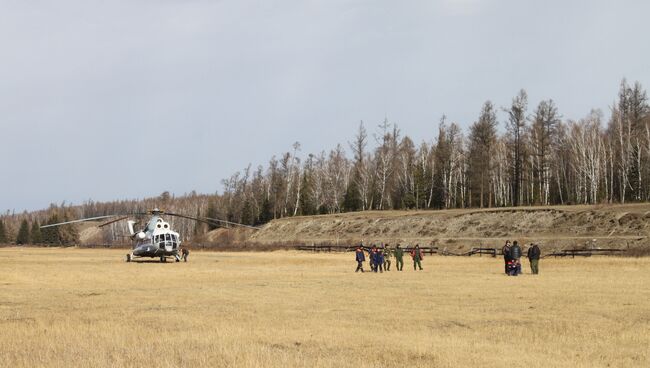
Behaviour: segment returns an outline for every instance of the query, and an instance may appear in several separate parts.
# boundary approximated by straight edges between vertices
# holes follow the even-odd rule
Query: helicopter
[[[212,225],[220,225],[224,224],[238,226],[255,229],[261,229],[258,227],[212,218],[202,217],[194,217],[181,214],[166,212],[155,207],[154,209],[146,212],[139,213],[106,215],[86,218],[41,226],[41,228],[45,228],[89,221],[103,220],[117,217],[118,218],[104,223],[98,226],[103,227],[119,221],[126,220],[132,216],[136,216],[151,215],[145,227],[140,230],[135,230],[136,221],[128,220],[127,224],[130,237],[134,242],[132,252],[125,255],[125,261],[130,262],[136,258],[159,258],[161,262],[167,262],[167,258],[173,258],[179,263],[182,257],[179,253],[181,248],[181,238],[179,233],[172,230],[171,225],[162,218],[163,215],[167,216],[184,218]]]

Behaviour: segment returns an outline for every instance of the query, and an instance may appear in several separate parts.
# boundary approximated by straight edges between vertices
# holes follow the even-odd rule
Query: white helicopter
[[[127,219],[131,216],[146,215],[152,215],[144,228],[137,232],[134,227],[137,222],[131,220],[127,221],[129,233],[132,240],[134,240],[134,245],[131,253],[127,254],[125,258],[126,262],[130,262],[136,258],[141,258],[145,257],[154,258],[159,257],[160,262],[166,262],[168,258],[174,258],[178,263],[181,259],[180,251],[181,239],[179,233],[172,230],[170,224],[162,219],[161,215],[173,216],[188,219],[213,225],[227,224],[255,229],[261,228],[213,218],[199,217],[194,217],[185,215],[165,212],[156,208],[145,213],[119,214],[93,217],[46,225],[40,227],[45,228],[88,221],[92,221],[116,217],[120,218],[99,225],[99,227],[103,227],[113,223]]]

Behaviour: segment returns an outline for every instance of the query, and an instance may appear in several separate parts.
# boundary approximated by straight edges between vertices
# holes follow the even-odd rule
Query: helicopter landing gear
[[[164,257],[160,257],[160,262],[164,263],[167,262],[167,258],[163,256]]]
[[[127,262],[131,262],[132,260],[132,256],[131,254],[127,254],[125,258],[126,263]]]

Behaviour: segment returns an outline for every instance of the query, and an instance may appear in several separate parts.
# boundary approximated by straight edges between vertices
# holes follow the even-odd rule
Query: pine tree
[[[299,199],[298,208],[298,213],[303,216],[315,215],[317,211],[314,196],[314,174],[312,166],[313,166],[313,156],[310,155],[304,166],[300,187],[300,191],[301,195]]]
[[[207,207],[206,217],[209,218],[216,219],[218,215],[217,216],[217,212],[216,205],[214,199],[210,199],[208,203],[208,209]],[[208,226],[209,231],[216,229],[218,225],[211,223]]]
[[[344,197],[343,206],[343,210],[347,212],[351,212],[358,211],[362,209],[363,204],[362,200],[360,196],[359,189],[357,185],[358,180],[356,177],[350,181]]]
[[[7,242],[6,229],[3,221],[0,220],[0,244],[5,243]]]
[[[259,222],[258,224],[263,224],[268,222],[272,220],[273,218],[273,214],[270,201],[266,197],[263,202],[262,207],[260,211]]]
[[[60,245],[61,243],[61,239],[59,229],[58,227],[47,227],[42,230],[42,237],[43,243],[53,246]],[[54,224],[60,222],[57,214],[53,214],[48,218],[47,224]]]
[[[30,230],[31,242],[33,244],[41,244],[42,242],[42,235],[40,227],[38,221],[34,221],[32,224],[31,231]]]
[[[194,236],[201,235],[199,234],[203,233],[203,228],[204,224],[202,222],[196,221],[195,221],[193,233]],[[197,208],[196,218],[200,218],[201,216],[200,208]]]
[[[490,170],[492,169],[493,153],[497,137],[496,129],[497,121],[495,109],[490,101],[484,103],[480,116],[478,121],[473,124],[470,129],[469,142],[469,171],[472,191],[477,200],[470,198],[470,206],[478,202],[478,206],[482,208],[486,206],[490,207],[492,206],[490,191]]]
[[[508,115],[508,119],[506,127],[509,135],[509,140],[511,159],[511,165],[512,205],[517,206],[521,205],[522,193],[524,157],[526,124],[527,96],[526,92],[522,89],[515,98],[513,98],[511,107],[506,111]]]
[[[29,225],[26,219],[23,219],[20,226],[17,236],[16,240],[16,244],[20,245],[29,244],[30,239],[29,238]]]
[[[247,225],[253,225],[255,222],[254,216],[252,208],[250,201],[246,199],[243,204],[242,211],[241,223]]]

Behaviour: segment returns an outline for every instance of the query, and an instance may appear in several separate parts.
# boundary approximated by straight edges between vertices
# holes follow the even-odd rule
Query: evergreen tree
[[[315,205],[313,190],[314,192],[314,184],[313,186],[314,177],[312,165],[313,165],[313,157],[311,154],[304,166],[304,172],[302,176],[301,183],[300,191],[301,195],[299,199],[299,214],[303,216],[315,215],[317,211],[316,204]]]
[[[527,103],[527,93],[522,89],[515,98],[513,98],[511,107],[507,109],[508,119],[506,126],[508,132],[511,160],[511,200],[513,206],[520,206],[523,192],[522,188],[524,178],[523,176],[525,148],[526,119]]]
[[[26,219],[23,219],[20,226],[17,236],[16,240],[16,244],[21,245],[25,244],[29,244],[30,239],[29,238],[29,225]]]
[[[471,185],[470,187],[473,194],[476,198],[470,198],[470,206],[478,203],[478,207],[491,207],[492,203],[490,193],[490,170],[492,169],[493,153],[496,142],[497,136],[496,128],[497,122],[496,112],[491,102],[487,100],[484,104],[480,115],[478,121],[473,124],[470,129],[469,142],[469,170]]]
[[[6,229],[4,223],[4,221],[0,220],[0,244],[5,243],[7,242]]]
[[[43,243],[53,246],[60,245],[61,243],[61,239],[59,229],[58,227],[47,227],[42,230],[42,237]],[[55,213],[48,218],[47,225],[52,224],[60,222],[57,214]]]
[[[196,236],[202,233],[203,231],[203,223],[198,221],[195,221],[193,233],[194,236]],[[200,208],[197,208],[196,218],[200,218],[201,216]]]
[[[446,205],[447,191],[446,181],[447,179],[451,148],[447,139],[447,128],[445,122],[446,117],[443,114],[439,127],[439,132],[434,156],[435,162],[435,169],[433,179],[433,184],[432,207],[439,209],[443,209]]]
[[[358,182],[357,178],[353,178],[353,180],[350,180],[349,184],[344,197],[343,206],[343,210],[347,212],[352,212],[361,210],[363,206],[363,203],[360,195],[359,190],[357,183]]]
[[[32,224],[31,231],[30,230],[31,242],[33,244],[41,244],[42,242],[42,235],[40,227],[38,221],[34,221]]]
[[[253,210],[251,205],[250,200],[246,199],[244,203],[242,208],[242,212],[241,223],[247,225],[253,225],[255,222],[255,217],[253,213]]]
[[[217,212],[216,205],[214,199],[210,199],[208,203],[207,211],[206,213],[206,217],[209,218],[216,219],[217,217]],[[217,224],[210,223],[208,226],[208,230],[210,231],[215,229],[218,228]]]
[[[272,220],[273,218],[273,212],[272,210],[270,201],[266,197],[263,202],[262,207],[260,211],[259,221],[258,224],[263,224],[268,222]]]

